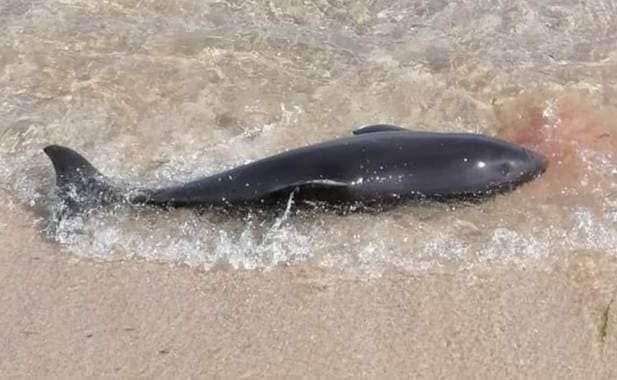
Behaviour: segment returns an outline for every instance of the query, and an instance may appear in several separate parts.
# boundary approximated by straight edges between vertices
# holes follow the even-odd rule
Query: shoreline
[[[5,243],[0,249],[0,297],[5,310],[0,313],[3,348],[0,363],[0,373],[6,376],[50,377],[178,377],[223,375],[233,377],[452,377],[536,377],[553,376],[608,378],[617,376],[617,282],[617,260],[604,254],[582,253],[574,255],[544,270],[467,270],[449,274],[419,274],[389,273],[380,278],[361,279],[332,271],[300,265],[263,272],[235,271],[200,272],[195,269],[142,261],[106,262],[79,259],[59,252],[55,245],[41,241],[34,228],[26,224],[27,212],[4,207],[6,227],[0,234]],[[10,236],[32,236],[29,241],[13,241]]]

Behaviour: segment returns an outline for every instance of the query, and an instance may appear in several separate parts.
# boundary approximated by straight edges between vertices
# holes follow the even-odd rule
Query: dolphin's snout
[[[526,149],[526,152],[529,158],[533,165],[536,169],[534,174],[537,175],[542,174],[547,168],[549,163],[547,157],[541,153]]]

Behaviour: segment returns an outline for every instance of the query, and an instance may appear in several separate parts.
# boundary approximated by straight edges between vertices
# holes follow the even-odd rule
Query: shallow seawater
[[[540,1],[494,3],[430,1],[140,1],[61,1],[51,2],[11,0],[0,4],[0,188],[0,197],[28,209],[43,238],[57,242],[70,255],[107,260],[143,259],[186,264],[205,269],[263,269],[300,263],[375,275],[388,271],[445,271],[482,266],[540,266],[578,251],[598,251],[617,256],[617,10],[611,1],[545,3]],[[229,215],[189,210],[161,210],[123,206],[94,211],[83,217],[54,222],[53,169],[41,149],[51,143],[66,145],[84,153],[102,172],[118,181],[149,186],[161,186],[212,173],[288,149],[349,134],[354,127],[375,122],[392,123],[419,130],[473,132],[498,135],[542,151],[551,161],[547,174],[527,186],[479,204],[408,204],[381,212],[343,213],[301,209],[273,210],[271,215]]]

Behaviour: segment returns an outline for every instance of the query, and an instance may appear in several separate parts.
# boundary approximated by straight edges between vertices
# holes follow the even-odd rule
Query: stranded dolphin
[[[476,134],[417,132],[390,125],[379,124],[354,130],[353,135],[287,151],[210,176],[169,187],[157,189],[123,189],[114,185],[79,154],[72,150],[58,145],[47,146],[44,150],[55,167],[58,193],[70,210],[77,211],[99,205],[123,201],[138,204],[169,206],[229,207],[269,205],[284,200],[291,196],[308,201],[321,201],[331,204],[359,203],[364,204],[384,203],[395,200],[414,198],[444,199],[459,198],[477,198],[512,189],[538,176],[545,170],[547,163],[542,156],[524,148],[501,140]]]

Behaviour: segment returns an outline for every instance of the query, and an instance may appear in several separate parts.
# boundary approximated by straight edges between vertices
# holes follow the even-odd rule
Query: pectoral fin
[[[302,183],[301,186],[315,186],[332,187],[341,188],[339,187],[344,187],[348,186],[348,183],[333,180],[325,179],[320,179],[316,180],[312,180],[308,181]]]
[[[285,185],[280,187],[275,190],[275,192],[286,191],[293,191],[295,188],[302,191],[310,189],[321,189],[325,190],[332,189],[342,189],[347,187],[348,183],[333,180],[325,179],[316,179],[314,180],[310,180],[302,181]]]
[[[326,179],[317,179],[315,180],[308,180],[290,184],[278,188],[269,194],[275,198],[280,198],[291,192],[295,192],[297,199],[308,200],[326,200],[330,199],[334,200],[344,198],[346,193],[348,192],[349,183]]]

